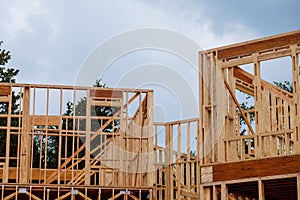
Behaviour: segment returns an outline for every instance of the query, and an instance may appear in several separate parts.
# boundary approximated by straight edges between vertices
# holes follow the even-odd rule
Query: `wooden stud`
[[[225,183],[222,183],[221,186],[221,200],[227,200],[228,194],[228,192],[227,187]]]
[[[300,174],[297,174],[297,196],[298,198],[296,199],[300,200]]]
[[[259,198],[257,199],[261,200],[265,200],[264,187],[264,185],[261,179],[259,180],[258,181],[258,192]]]
[[[29,166],[28,157],[29,159],[28,153],[30,152],[28,148],[28,139],[30,131],[29,119],[30,109],[29,111],[30,105],[30,88],[27,86],[24,87],[24,91],[23,98],[24,98],[23,103],[23,117],[22,126],[21,141],[21,145],[20,150],[21,148],[20,168],[20,183],[26,184],[27,182],[28,184],[29,167],[31,166]]]

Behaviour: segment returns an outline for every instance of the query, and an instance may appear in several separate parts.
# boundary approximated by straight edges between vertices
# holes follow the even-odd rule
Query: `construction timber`
[[[243,199],[248,200],[300,200],[300,103],[299,72],[300,30],[287,33],[199,52],[199,117],[171,122],[153,122],[153,91],[144,89],[103,88],[70,86],[0,83],[0,199],[95,199],[99,200],[128,199],[139,200],[143,199],[162,200],[176,199],[235,200]],[[262,72],[265,62],[284,58],[288,60],[286,65],[280,66],[283,72],[288,71],[291,83],[290,90],[282,89],[271,81],[263,79]],[[251,100],[251,106],[247,107],[240,99],[241,92]],[[270,76],[275,72],[269,71]]]

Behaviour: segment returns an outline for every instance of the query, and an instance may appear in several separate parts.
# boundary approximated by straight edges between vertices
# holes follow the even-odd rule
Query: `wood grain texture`
[[[239,44],[238,44],[234,46],[225,47],[217,51],[218,59],[230,58],[232,57],[250,54],[261,51],[267,49],[275,48],[276,47],[280,47],[291,44],[300,42],[300,31],[296,31],[292,33],[275,36],[274,36],[270,38],[255,40]]]
[[[293,156],[288,156],[273,158],[269,158],[257,160],[229,163],[214,165],[213,168],[213,181],[222,181],[240,179],[255,177],[259,177],[279,175],[296,173],[300,173],[300,155],[291,155]]]

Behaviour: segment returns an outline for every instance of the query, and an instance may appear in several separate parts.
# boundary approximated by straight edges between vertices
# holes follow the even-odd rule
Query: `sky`
[[[153,28],[170,31],[183,36],[198,44],[195,48],[195,56],[197,50],[211,48],[282,33],[300,29],[300,0],[287,0],[283,1],[275,0],[231,1],[209,0],[155,0],[151,1],[141,0],[66,0],[62,1],[56,0],[1,0],[0,15],[0,41],[4,42],[1,47],[11,51],[12,59],[8,65],[21,70],[17,82],[28,83],[71,85],[76,84],[82,68],[96,49],[107,41],[130,31],[148,28]],[[131,87],[141,87],[155,89],[160,93],[157,97],[156,106],[163,117],[159,120],[174,119],[165,110],[173,109],[167,105],[163,105],[166,93],[172,94],[170,99],[185,109],[181,98],[187,95],[174,89],[176,84],[182,86],[182,90],[191,92],[197,102],[197,77],[194,69],[186,70],[192,65],[175,53],[166,52],[159,49],[142,49],[130,52],[115,58],[109,65],[107,73],[98,77],[110,86]],[[165,68],[166,74],[161,71],[161,75],[169,80],[170,85],[161,83],[157,80],[150,82],[157,76],[153,73]],[[107,51],[113,51],[123,46],[122,42]],[[139,76],[146,78],[144,82],[132,80]],[[127,41],[128,45],[135,42],[136,38],[132,37]],[[181,77],[187,84],[180,82],[176,75]],[[137,68],[133,74],[126,73]],[[170,76],[170,71],[175,72],[174,76]],[[151,68],[150,72],[141,69]],[[175,44],[180,44],[177,40],[173,40]],[[160,68],[156,66],[164,66]]]

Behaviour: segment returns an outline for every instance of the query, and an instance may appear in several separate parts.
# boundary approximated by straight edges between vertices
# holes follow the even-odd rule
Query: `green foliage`
[[[39,134],[41,135],[35,135],[33,138],[33,161],[32,166],[35,168],[44,168],[46,163],[47,168],[51,168],[54,169],[58,167],[58,157],[59,137],[57,136],[49,136],[44,135],[44,133]],[[50,128],[56,129],[56,127],[52,127]],[[45,149],[47,144],[47,150]]]
[[[7,64],[11,58],[10,51],[1,48],[2,43],[4,42],[0,41],[0,82],[11,83],[15,83],[16,79],[14,78],[18,75],[19,71],[19,70],[13,68],[9,68],[5,66]],[[5,129],[1,129],[0,132],[0,157],[1,157],[5,156],[6,152],[5,153],[6,149],[7,130]],[[17,93],[13,91],[12,93],[12,97],[11,114],[17,114],[20,112],[19,108],[19,104],[20,94]],[[12,156],[17,156],[18,136],[16,135],[11,133],[10,138],[10,155]],[[9,104],[5,102],[1,102],[0,105],[0,114],[8,114],[9,112]],[[18,127],[20,121],[16,118],[12,118],[10,126],[17,127]],[[7,118],[2,117],[4,118],[0,118],[0,126],[7,126]],[[17,163],[12,162],[15,164]]]
[[[86,116],[86,106],[87,98],[83,96],[76,104],[75,108],[74,110],[74,106],[72,102],[67,102],[67,108],[65,113],[63,114],[66,116]],[[120,109],[116,107],[104,106],[92,106],[91,109],[91,116],[107,116],[109,117],[114,115],[114,114]],[[116,130],[119,124],[119,120],[115,120],[115,121],[109,124],[103,131],[104,132],[112,132]],[[97,120],[93,120],[91,124],[91,130],[94,131],[98,130],[101,126],[101,122]],[[73,130],[73,121],[69,120],[68,121],[64,120],[63,125],[63,129],[65,129],[68,125],[68,130]],[[85,130],[85,123],[83,119],[75,124],[75,128],[79,130]],[[96,80],[96,83],[92,86],[94,87],[107,88],[107,85],[101,83],[101,78],[100,80]],[[103,120],[102,124],[103,123],[104,123],[108,120]]]
[[[292,93],[293,91],[293,86],[291,82],[290,81],[286,81],[282,82],[273,81],[274,85],[288,92]],[[242,109],[245,110],[249,110],[254,109],[254,105],[249,105],[247,101],[240,103]],[[241,127],[245,127],[246,125],[246,124],[245,120],[241,117],[240,118],[240,123]],[[254,113],[250,113],[250,123],[252,123],[255,119]],[[244,135],[246,133],[246,129],[244,128],[242,128],[240,134],[240,135]],[[246,100],[250,99],[251,97],[252,96],[248,95],[246,96]]]
[[[280,88],[287,91],[291,93],[293,93],[293,86],[291,82],[290,81],[286,81],[282,82],[273,81],[274,84]]]
[[[4,67],[9,61],[11,58],[10,51],[4,50],[6,49],[1,49],[2,41],[0,41],[0,82],[15,83],[16,79],[14,78],[18,75],[19,71],[19,70],[12,68],[8,68]]]
[[[40,162],[33,162],[33,167],[40,168],[44,168],[46,163],[47,168],[57,168],[59,160],[58,159],[58,150],[59,146],[64,147],[61,150],[61,158],[66,158],[71,156],[73,152],[73,147],[77,147],[83,145],[84,141],[75,139],[74,137],[71,137],[75,131],[86,131],[86,119],[82,118],[77,118],[77,116],[86,116],[86,104],[88,98],[84,97],[77,101],[75,106],[71,101],[67,102],[66,106],[66,110],[63,116],[71,116],[68,118],[63,118],[62,127],[62,137],[61,144],[59,144],[59,137],[50,135],[46,136],[42,134],[34,136],[33,142],[33,159]],[[92,108],[91,113],[94,116],[112,116],[117,110],[117,108],[107,107],[100,107]],[[94,120],[91,124],[92,131],[97,131],[101,126],[98,120]],[[107,131],[111,132],[113,125],[117,128],[118,121],[112,123],[103,131]],[[106,87],[106,84],[101,84],[100,80],[97,80],[94,87]],[[77,157],[81,158],[85,155],[85,151],[81,151]],[[78,167],[81,169],[84,167],[84,161],[80,162]],[[52,130],[58,129],[58,127],[48,127],[48,130],[54,129]],[[45,128],[43,127],[36,127],[39,128]],[[47,143],[47,150],[46,148]]]
[[[8,51],[4,49],[2,49],[0,48],[0,65],[4,65],[3,66],[8,63],[8,62],[11,58],[10,51]],[[3,43],[3,41],[0,41],[0,46],[1,48],[1,46]]]

